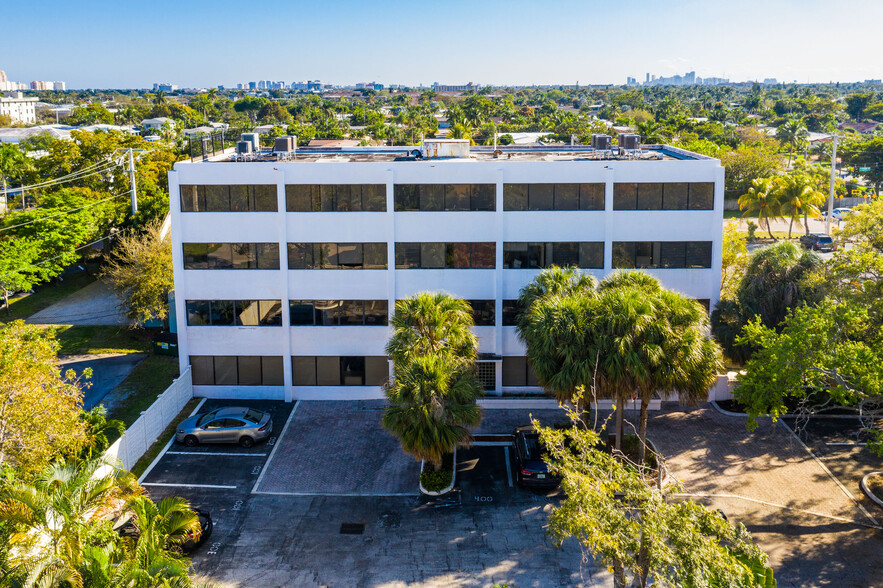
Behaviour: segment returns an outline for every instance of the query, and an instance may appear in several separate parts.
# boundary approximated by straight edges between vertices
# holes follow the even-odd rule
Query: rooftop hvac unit
[[[611,136],[604,134],[593,134],[591,137],[591,145],[593,149],[602,150],[609,150],[611,147]]]
[[[260,151],[260,133],[242,133],[240,141],[249,141],[252,145],[252,151],[256,152]]]
[[[253,144],[249,141],[243,140],[236,143],[236,153],[239,155],[245,155],[253,153]]]
[[[422,153],[427,158],[446,158],[450,157],[457,158],[468,158],[470,155],[470,143],[468,139],[425,139],[422,144]]]
[[[618,138],[619,146],[621,149],[632,150],[636,150],[640,148],[640,135],[634,134],[620,134]]]
[[[274,152],[294,152],[296,149],[296,137],[292,136],[284,136],[275,138]]]

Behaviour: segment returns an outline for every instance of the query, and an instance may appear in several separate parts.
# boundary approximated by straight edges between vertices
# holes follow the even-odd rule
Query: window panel
[[[681,242],[662,242],[660,245],[660,254],[659,267],[664,268],[685,268],[685,243]]]
[[[342,326],[364,325],[364,302],[360,300],[343,300],[341,304],[339,312],[340,324]]]
[[[471,206],[471,210],[476,211],[495,211],[495,194],[496,186],[493,184],[476,184],[472,186]]]
[[[362,185],[362,209],[365,211],[375,211],[382,212],[386,211],[386,186],[382,184],[371,184],[369,185]]]
[[[420,243],[395,243],[395,261],[397,269],[414,269],[420,267]]]
[[[396,211],[414,211],[419,210],[420,204],[418,187],[415,185],[394,185],[394,203]]]
[[[688,203],[688,184],[684,183],[665,183],[663,189],[663,210],[686,210]]]
[[[240,326],[260,326],[260,305],[258,300],[241,300],[236,302],[236,324]]]
[[[502,357],[502,386],[506,387],[527,386],[527,363],[525,357],[509,356]]]
[[[279,248],[278,243],[256,243],[257,267],[259,269],[280,269]]]
[[[528,267],[528,243],[504,242],[503,261],[505,268],[518,269],[523,269]]]
[[[440,269],[445,267],[445,243],[420,243],[421,254],[421,260],[420,267],[426,269]]]
[[[443,211],[445,208],[445,185],[441,184],[426,184],[417,186],[419,197],[419,210],[424,211]]]
[[[363,243],[364,267],[366,269],[387,269],[387,243]]]
[[[614,242],[612,252],[612,265],[614,269],[630,269],[635,268],[636,243],[632,242]]]
[[[471,259],[470,243],[446,243],[446,258],[445,267],[449,269],[467,269],[470,267]]]
[[[339,269],[363,269],[363,249],[361,243],[348,243],[346,244],[339,244],[337,258]]]
[[[249,243],[237,243],[231,245],[231,260],[233,269],[256,269],[258,266],[257,251],[255,244]]]
[[[637,184],[633,183],[614,183],[613,210],[635,210],[637,203]]]
[[[528,268],[544,268],[550,265],[552,245],[551,243],[528,243]]]
[[[315,324],[319,326],[335,326],[339,325],[340,309],[341,301],[335,300],[318,300],[313,302],[315,313]]]
[[[232,244],[228,243],[216,243],[209,245],[207,258],[209,269],[233,269],[232,256]]]
[[[238,385],[257,386],[262,384],[261,369],[261,356],[240,356],[237,358],[238,378]]]
[[[365,302],[365,325],[372,326],[385,326],[388,322],[388,302],[385,300],[370,300]]]
[[[494,326],[495,322],[495,300],[470,300],[469,302],[473,311],[473,319],[476,326]]]
[[[208,269],[208,244],[202,243],[183,243],[184,269]]]
[[[579,244],[575,242],[557,242],[552,244],[553,251],[552,264],[563,267],[566,266],[579,266]]]
[[[253,211],[274,212],[278,211],[277,188],[275,185],[255,185],[250,187],[254,192],[254,200]]]
[[[334,243],[323,243],[319,244],[314,244],[314,258],[316,263],[316,267],[323,269],[339,269],[338,252],[338,244]]]
[[[210,325],[211,323],[210,308],[210,301],[186,301],[187,323],[190,326],[197,326]]]
[[[470,210],[471,200],[471,185],[467,184],[450,184],[445,186],[445,211],[466,211]]]
[[[554,210],[579,210],[579,184],[554,184]]]
[[[494,269],[496,266],[495,243],[471,243],[472,254],[471,259],[471,267],[474,269]]]
[[[579,267],[587,269],[603,269],[604,265],[604,242],[581,242],[579,245]]]
[[[236,322],[235,306],[234,301],[228,300],[215,300],[211,302],[211,322],[212,326],[233,326]]]
[[[340,357],[341,380],[341,384],[347,386],[360,386],[365,384],[365,356]]]
[[[206,210],[210,212],[221,212],[230,211],[230,197],[229,186],[225,185],[205,185],[206,197]]]
[[[517,319],[519,311],[518,300],[502,300],[502,326],[515,326],[517,323]]]
[[[524,211],[528,209],[528,184],[504,184],[504,211]]]
[[[204,186],[188,185],[181,185],[179,188],[180,193],[181,207],[181,212],[196,212],[204,210]],[[201,194],[201,203],[200,201]]]
[[[654,256],[654,242],[635,242],[635,268],[655,268],[658,262],[658,256]]]
[[[234,386],[238,384],[237,367],[237,360],[236,356],[214,356],[214,379],[215,385],[229,385]]]
[[[370,356],[365,358],[365,385],[376,386],[381,386],[385,384],[389,377],[388,357],[380,356]]]
[[[714,206],[714,184],[709,182],[707,183],[691,183],[689,186],[689,209],[694,210],[713,210]]]
[[[325,212],[333,212],[335,209],[334,194],[335,190],[333,185],[320,185],[318,188],[318,211]]]
[[[281,356],[261,356],[261,362],[262,384],[266,386],[284,386],[283,359]]]
[[[354,210],[352,206],[352,188],[358,186],[342,185],[337,185],[333,187],[335,196],[334,197],[334,210],[338,212],[345,212]],[[356,194],[359,201],[358,208],[360,208],[360,194]]]
[[[245,185],[229,185],[230,193],[230,210],[236,212],[244,212],[252,209],[249,196],[249,186]]]
[[[685,245],[685,267],[690,268],[711,268],[712,264],[712,242],[687,242]]]
[[[639,183],[637,186],[637,210],[658,210],[662,209],[663,191],[662,183]]]
[[[213,356],[190,356],[190,360],[192,379],[193,385],[214,385],[214,377]]]
[[[593,183],[589,184],[580,184],[580,210],[604,210],[605,206],[605,184],[601,183]]]
[[[281,305],[281,301],[277,300],[260,300],[259,305],[260,325],[265,326],[282,326]]]
[[[316,356],[316,385],[321,386],[337,386],[341,385],[341,364],[339,356]]]
[[[309,243],[288,243],[288,265],[289,269],[310,269],[314,267],[313,252],[313,244]]]
[[[293,326],[314,325],[315,322],[313,301],[294,301],[294,300],[290,302],[290,324]]]
[[[526,367],[527,375],[527,386],[534,387],[540,387],[540,383],[534,371],[530,362],[525,358]]]
[[[315,356],[292,356],[292,381],[294,386],[315,386],[317,383],[317,369]]]
[[[313,185],[286,185],[286,210],[289,212],[305,212],[312,211],[312,199]]]
[[[528,196],[528,209],[532,211],[549,211],[554,210],[554,184],[530,184]]]

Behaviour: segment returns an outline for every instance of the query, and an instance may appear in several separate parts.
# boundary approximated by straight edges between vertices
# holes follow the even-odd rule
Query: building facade
[[[441,140],[415,157],[411,148],[298,149],[294,160],[178,162],[170,173],[175,298],[181,367],[192,366],[195,394],[212,397],[294,399],[361,399],[382,397],[382,385],[391,372],[384,351],[395,301],[421,291],[444,291],[472,302],[480,351],[479,376],[490,394],[539,391],[514,328],[515,305],[520,290],[544,267],[573,264],[600,279],[616,269],[640,268],[658,277],[664,285],[713,307],[720,294],[724,172],[718,160],[668,147],[639,150],[621,156],[584,147],[514,148],[494,154],[492,149],[454,145],[460,157],[432,157],[451,147]]]
[[[15,96],[11,97],[0,97],[0,115],[9,115],[13,122],[25,124],[36,124],[36,104],[39,98],[33,97],[23,97],[22,92],[17,92]]]

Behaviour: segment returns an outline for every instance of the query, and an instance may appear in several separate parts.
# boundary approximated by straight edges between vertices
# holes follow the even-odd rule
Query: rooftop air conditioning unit
[[[470,154],[470,143],[468,139],[425,139],[422,145],[422,150],[425,158],[467,158]]]
[[[611,147],[611,139],[610,135],[602,134],[593,134],[591,137],[591,145],[593,149],[602,150],[609,150]]]
[[[242,133],[240,141],[247,141],[251,142],[252,146],[252,151],[256,152],[260,151],[260,133]]]
[[[283,136],[275,138],[274,152],[294,152],[296,149],[296,136]]]
[[[236,153],[239,155],[247,155],[253,153],[253,144],[249,141],[243,140],[236,143]]]
[[[619,146],[621,149],[630,150],[636,150],[640,148],[640,135],[634,134],[620,134],[618,138]]]

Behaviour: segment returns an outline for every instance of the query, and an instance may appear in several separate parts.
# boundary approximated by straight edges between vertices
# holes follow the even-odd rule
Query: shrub
[[[747,221],[747,233],[748,231],[747,240],[750,242],[754,242],[756,239],[756,232],[758,228],[759,228],[757,224],[752,221]]]
[[[425,490],[432,492],[438,492],[446,488],[451,484],[453,477],[453,454],[444,454],[441,469],[436,470],[431,463],[426,462],[420,477],[420,483]]]

